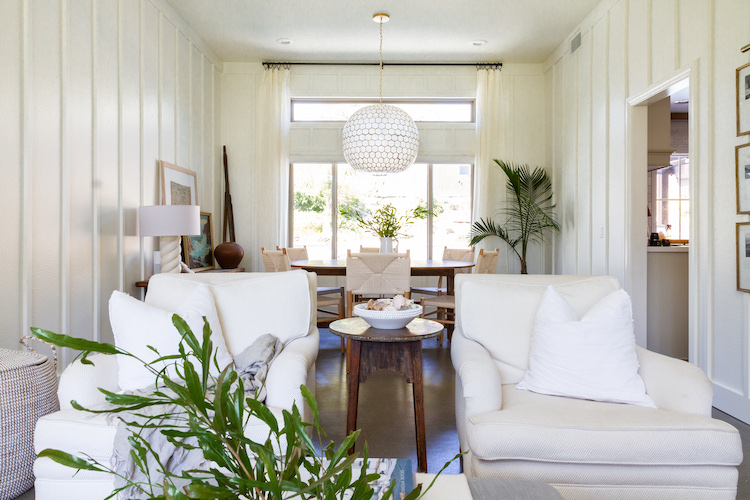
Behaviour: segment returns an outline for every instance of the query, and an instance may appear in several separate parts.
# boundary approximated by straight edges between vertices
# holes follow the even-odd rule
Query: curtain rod
[[[329,62],[262,62],[264,68],[277,66],[287,68],[294,65],[339,66],[378,66],[381,64],[377,62],[367,63],[369,62],[353,62],[349,63]],[[488,69],[501,69],[503,64],[498,62],[492,63],[420,63],[392,62],[390,63],[384,62],[382,66],[473,66]]]

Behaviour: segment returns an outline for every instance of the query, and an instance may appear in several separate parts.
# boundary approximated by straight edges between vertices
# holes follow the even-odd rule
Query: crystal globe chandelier
[[[379,13],[374,15],[373,20],[379,23],[380,31],[380,103],[362,108],[354,113],[345,124],[342,138],[344,158],[353,169],[369,173],[380,174],[401,172],[413,164],[417,157],[419,140],[419,133],[415,123],[408,113],[397,107],[382,103],[382,70],[383,66],[382,47],[383,40],[382,25],[390,19],[387,14]]]

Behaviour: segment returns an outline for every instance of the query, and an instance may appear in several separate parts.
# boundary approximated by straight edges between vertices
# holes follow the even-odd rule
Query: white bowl
[[[359,304],[354,306],[353,310],[353,314],[359,316],[374,328],[385,329],[398,329],[404,327],[415,318],[421,315],[422,309],[421,305],[417,304],[411,304],[408,308],[397,311],[378,311],[366,309],[367,304]]]

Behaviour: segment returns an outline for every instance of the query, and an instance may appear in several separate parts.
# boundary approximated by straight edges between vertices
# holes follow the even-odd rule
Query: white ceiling
[[[572,31],[601,0],[381,0],[377,2],[353,0],[169,0],[170,4],[214,51],[225,62],[287,61],[292,62],[378,62],[378,25],[371,20],[374,13],[383,12],[390,14],[392,20],[384,25],[384,61],[392,62],[542,62]],[[293,40],[292,45],[281,45],[275,42],[282,37]],[[487,45],[478,47],[471,45],[476,39],[487,40]]]

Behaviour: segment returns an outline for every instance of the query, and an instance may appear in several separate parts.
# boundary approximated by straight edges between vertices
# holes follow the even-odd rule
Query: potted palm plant
[[[514,164],[495,159],[498,166],[504,171],[508,178],[506,186],[507,192],[506,206],[499,212],[503,219],[501,224],[489,218],[479,220],[472,225],[470,245],[474,246],[487,237],[496,236],[506,242],[520,260],[522,274],[527,274],[527,250],[532,242],[542,243],[550,232],[556,232],[561,229],[554,212],[555,205],[552,201],[552,187],[550,178],[542,167],[537,167],[532,171],[527,164]]]

